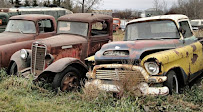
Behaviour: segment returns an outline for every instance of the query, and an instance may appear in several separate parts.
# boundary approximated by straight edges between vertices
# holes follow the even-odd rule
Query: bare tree
[[[70,0],[65,0],[61,3],[62,5],[61,6],[72,11],[73,9],[73,2]]]
[[[25,0],[24,6],[27,7],[25,6],[30,6],[30,2],[27,0]]]
[[[2,0],[0,3],[0,7],[3,8],[5,8],[10,7],[10,6],[7,0]],[[8,7],[8,5],[9,5],[9,6]]]
[[[165,14],[168,10],[167,6],[168,6],[166,1],[164,0],[154,0],[153,4],[154,6],[155,11],[158,12],[159,11],[163,11]]]
[[[203,4],[203,0],[185,0],[187,1],[183,0],[178,0],[178,1],[177,5],[171,8],[170,11],[171,13],[172,11],[176,13],[183,14],[187,15],[189,18],[194,19],[198,19],[203,17],[203,6],[202,8]]]
[[[78,0],[77,3],[80,4],[82,8],[81,7],[82,12],[88,12],[93,9],[99,7],[97,6],[101,4],[100,3],[103,1],[101,0]]]

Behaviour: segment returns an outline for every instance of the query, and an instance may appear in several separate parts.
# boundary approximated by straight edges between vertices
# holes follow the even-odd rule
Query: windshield
[[[58,34],[62,33],[65,34],[63,33],[71,34],[75,34],[83,36],[87,36],[88,30],[88,23],[76,22],[71,22],[59,21],[58,23],[58,27],[57,32]]]
[[[198,26],[199,25],[199,21],[191,21],[191,25],[194,26]]]
[[[36,33],[36,29],[35,25],[33,21],[19,20],[9,20],[9,22],[8,23],[5,31],[11,32],[28,33],[28,34],[31,33]]]
[[[129,24],[126,29],[126,31],[125,40],[129,40],[144,39],[158,39],[169,38],[167,39],[174,38],[180,38],[180,36],[176,26],[174,22],[169,20],[162,20],[160,21],[150,21],[146,22],[138,23]]]

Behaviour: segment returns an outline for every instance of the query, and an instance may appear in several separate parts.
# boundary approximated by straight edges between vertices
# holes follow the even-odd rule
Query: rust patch
[[[191,45],[192,49],[193,47],[193,52],[197,50],[195,49],[197,49],[195,45]]]
[[[187,58],[189,55],[189,53],[187,51],[186,54]]]
[[[179,52],[175,50],[174,51],[178,56],[179,54]]]
[[[193,58],[191,60],[193,65],[195,63],[198,57],[198,55],[197,54],[193,54]]]

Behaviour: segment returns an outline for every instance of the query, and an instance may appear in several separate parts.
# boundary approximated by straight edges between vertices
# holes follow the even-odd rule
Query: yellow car
[[[127,24],[126,30],[125,37],[124,41],[113,42],[103,45],[101,49],[92,57],[87,58],[87,65],[92,65],[89,68],[89,72],[86,74],[89,79],[85,86],[86,87],[93,85],[102,90],[115,92],[119,92],[122,88],[119,84],[124,78],[131,79],[135,78],[134,82],[139,82],[132,85],[137,89],[144,95],[163,95],[172,94],[173,91],[177,93],[179,92],[179,88],[187,84],[201,74],[203,70],[203,46],[202,48],[203,41],[195,37],[193,34],[191,25],[190,25],[188,17],[184,15],[164,15],[152,17],[144,18],[133,20]]]

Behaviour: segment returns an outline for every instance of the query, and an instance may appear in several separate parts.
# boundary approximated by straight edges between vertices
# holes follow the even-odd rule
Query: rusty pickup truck
[[[32,42],[34,42],[34,40],[39,39],[46,38],[52,36],[56,34],[56,22],[54,18],[54,17],[46,15],[41,15],[35,14],[37,15],[24,15],[14,16],[10,18],[5,31],[6,32],[0,33],[0,67],[8,67],[11,56],[17,51],[24,48],[27,49],[31,48]]]
[[[26,77],[30,72],[34,75],[37,80],[45,79],[52,83],[54,89],[60,88],[63,91],[69,91],[73,89],[78,87],[81,79],[85,78],[87,70],[87,66],[84,63],[84,59],[95,54],[95,52],[99,50],[103,44],[105,44],[112,40],[113,28],[113,18],[110,16],[98,14],[84,13],[78,13],[74,14],[71,14],[63,16],[58,19],[57,36],[55,36],[45,39],[38,40],[32,44],[32,50],[27,49],[23,49],[15,53],[12,57],[10,63],[10,73],[18,73]]]
[[[188,17],[184,15],[164,15],[160,16],[136,19],[131,21],[127,24],[124,41],[113,42],[103,45],[101,49],[93,56],[86,59],[90,69],[88,73],[86,74],[89,80],[84,86],[88,88],[91,84],[102,90],[114,92],[119,92],[124,89],[120,83],[121,80],[122,82],[125,78],[126,83],[131,82],[131,90],[139,90],[139,93],[146,95],[162,95],[171,94],[174,92],[178,93],[180,88],[187,84],[201,74],[203,70],[203,50],[202,43],[203,45],[203,40],[197,38],[193,35],[192,28],[189,21]],[[132,79],[135,81],[128,81]]]

